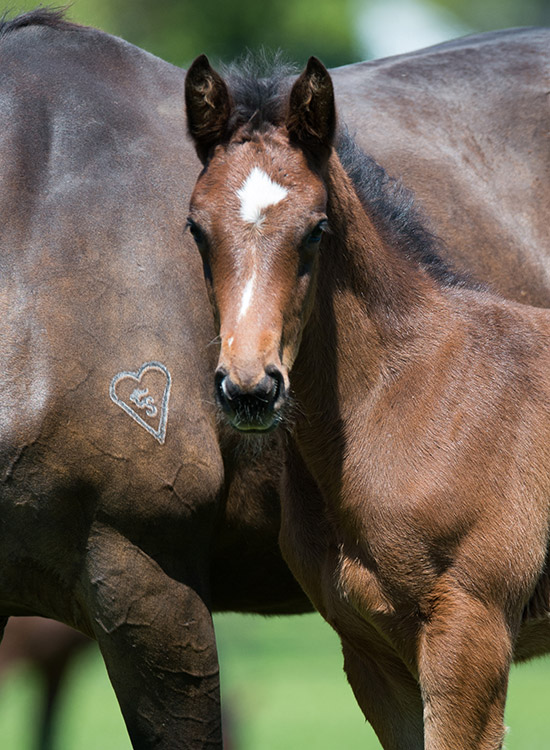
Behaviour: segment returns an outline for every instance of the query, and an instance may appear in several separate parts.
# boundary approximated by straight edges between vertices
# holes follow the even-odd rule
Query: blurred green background
[[[282,48],[290,59],[302,64],[313,53],[330,66],[411,50],[467,33],[521,25],[550,25],[550,0],[291,0],[241,0],[237,3],[214,0],[75,0],[68,14],[73,20],[100,28],[120,36],[177,65],[186,66],[198,53],[207,52],[213,61],[234,59],[248,49]],[[380,747],[369,727],[364,722],[343,675],[338,639],[317,615],[268,619],[225,614],[215,618],[220,654],[225,719],[232,750],[274,750],[356,748],[368,750]],[[63,690],[55,734],[57,750],[129,750],[130,745],[98,651],[94,645],[80,653],[72,663]],[[509,729],[507,750],[549,750],[546,709],[550,683],[550,663],[545,659],[513,670],[507,713]],[[0,684],[0,748],[8,750],[34,750],[42,686],[38,674],[25,664],[15,667]],[[12,12],[36,7],[32,2],[9,7]]]
[[[262,618],[257,616],[223,615],[215,617],[222,673],[222,698],[230,750],[338,750],[343,749],[382,750],[372,730],[365,723],[344,677],[338,639],[317,614],[292,617]],[[94,643],[73,660],[60,696],[60,707],[55,725],[55,750],[132,750],[100,656]],[[506,750],[548,750],[550,744],[546,722],[550,681],[550,663],[546,658],[513,669],[506,718],[509,729]],[[37,731],[41,686],[38,673],[21,664],[0,687],[0,748],[7,750],[34,750]]]
[[[284,49],[292,62],[303,63],[314,53],[329,67],[417,48],[473,31],[482,31],[521,25],[550,25],[550,0],[268,0],[128,0],[72,0],[70,18],[81,23],[99,27],[123,38],[177,65],[185,66],[200,53],[205,52],[215,61],[230,61],[248,49]],[[30,1],[8,6],[10,10],[30,9],[39,3]]]

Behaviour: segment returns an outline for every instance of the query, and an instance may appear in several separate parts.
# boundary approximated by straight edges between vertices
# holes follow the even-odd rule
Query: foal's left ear
[[[296,81],[291,89],[286,125],[291,139],[297,142],[315,155],[326,158],[332,144],[336,126],[336,115],[333,86],[330,75],[324,65],[315,57],[310,57],[305,70]]]
[[[195,143],[197,153],[202,162],[206,162],[211,148],[224,139],[231,112],[231,100],[226,84],[219,74],[211,67],[206,55],[201,55],[194,60],[187,73],[185,83],[185,93],[188,129]]]

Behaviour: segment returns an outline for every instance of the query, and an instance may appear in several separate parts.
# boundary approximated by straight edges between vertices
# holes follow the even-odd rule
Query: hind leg
[[[343,641],[344,667],[356,699],[366,718],[372,726],[385,750],[424,750],[423,720],[423,708],[419,685],[398,657],[371,660],[364,654],[359,655],[354,649]]]
[[[134,749],[140,750],[222,750],[219,686],[219,672],[213,627],[209,611],[198,591],[193,586],[184,584],[167,575],[160,566],[138,547],[112,530],[105,528],[92,535],[84,585],[93,628],[104,658]]]

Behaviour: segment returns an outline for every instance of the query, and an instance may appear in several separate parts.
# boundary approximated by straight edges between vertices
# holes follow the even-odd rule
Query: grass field
[[[381,750],[374,733],[365,723],[343,675],[338,641],[330,629],[315,615],[290,618],[264,618],[226,615],[216,618],[222,673],[222,687],[228,722],[237,750],[329,750],[341,749]],[[57,750],[131,750],[123,723],[98,652],[92,648],[76,659],[65,687],[57,729]],[[507,750],[548,750],[550,744],[546,722],[550,689],[550,661],[540,660],[513,670],[506,719],[510,730],[506,744]],[[0,689],[0,749],[5,750],[32,750],[36,724],[36,707],[40,689],[37,676],[27,669],[20,669]]]

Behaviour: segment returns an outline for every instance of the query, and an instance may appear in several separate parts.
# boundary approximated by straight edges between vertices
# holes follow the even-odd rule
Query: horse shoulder
[[[359,560],[358,548],[376,552],[376,568],[396,590],[403,589],[402,581],[413,581],[427,593],[443,570],[450,566],[483,595],[488,595],[506,568],[509,596],[512,589],[517,600],[527,597],[540,576],[546,555],[550,489],[547,471],[550,457],[550,328],[547,313],[489,300],[474,310],[466,296],[465,309],[453,334],[438,339],[434,332],[419,350],[421,357],[403,366],[363,408],[355,402],[344,422],[343,448],[340,455],[341,485],[329,504],[331,517],[338,519],[340,537],[352,551],[350,560]]]

